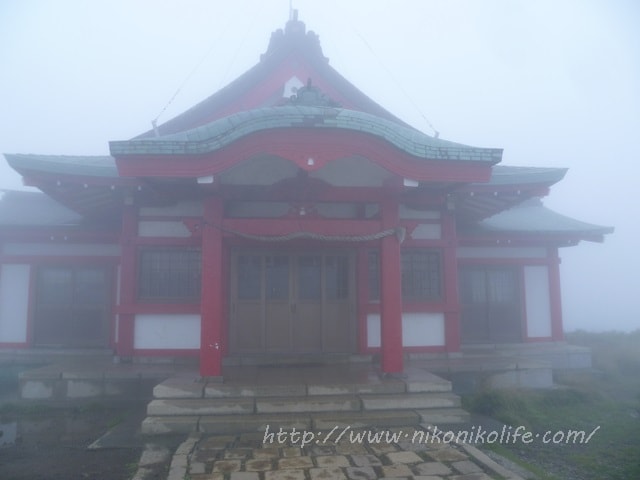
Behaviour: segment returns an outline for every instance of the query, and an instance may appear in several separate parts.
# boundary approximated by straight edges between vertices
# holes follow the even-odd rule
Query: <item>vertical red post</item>
[[[358,325],[358,337],[357,341],[358,349],[358,353],[362,354],[366,352],[368,347],[367,338],[368,329],[367,320],[367,305],[369,301],[368,295],[369,291],[368,285],[369,273],[368,265],[369,259],[369,252],[367,248],[361,246],[358,250],[357,254],[356,275],[357,299]]]
[[[564,341],[564,333],[562,315],[561,293],[560,274],[560,260],[557,247],[553,248],[551,246],[548,250],[549,262],[548,266],[549,278],[549,291],[552,339],[555,341]]]
[[[221,228],[223,216],[223,205],[220,198],[212,196],[205,199],[204,208],[202,235],[202,270],[201,293],[201,335],[200,358],[200,373],[202,377],[222,376],[223,329],[224,325],[222,236]]]
[[[401,373],[403,368],[402,321],[402,286],[400,240],[396,234],[382,238],[381,243],[380,257],[381,289],[380,295],[381,305],[381,368],[383,373]],[[399,215],[397,202],[390,200],[381,203],[381,212],[383,229],[399,227]]]
[[[444,293],[444,298],[446,306],[445,315],[445,348],[447,352],[458,352],[460,349],[460,308],[458,284],[458,270],[456,250],[457,250],[457,238],[455,220],[453,213],[449,211],[444,211],[442,218],[442,233],[445,244],[443,251]]]
[[[132,357],[134,350],[134,328],[135,316],[132,312],[136,299],[136,253],[137,221],[136,206],[132,203],[124,205],[122,216],[121,249],[119,304],[117,343],[116,351],[119,357]]]

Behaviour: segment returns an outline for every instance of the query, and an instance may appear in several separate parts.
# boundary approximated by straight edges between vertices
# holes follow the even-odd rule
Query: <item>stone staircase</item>
[[[190,432],[195,431],[220,434],[261,432],[295,428],[299,430],[318,431],[347,426],[351,428],[408,426],[421,423],[438,424],[460,423],[468,420],[468,414],[460,408],[460,398],[451,392],[451,382],[424,371],[417,371],[400,378],[381,378],[371,375],[364,379],[342,379],[335,381],[295,378],[280,384],[263,379],[259,382],[236,381],[224,382],[201,382],[187,376],[178,376],[167,379],[154,388],[154,398],[147,406],[147,417],[142,424],[142,433],[152,435]]]

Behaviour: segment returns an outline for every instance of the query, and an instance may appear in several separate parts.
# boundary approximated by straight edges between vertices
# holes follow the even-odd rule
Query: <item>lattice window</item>
[[[139,251],[139,270],[138,295],[141,300],[168,303],[194,302],[200,300],[201,290],[201,253],[199,249],[187,248],[146,248]]]
[[[409,250],[402,252],[402,284],[403,300],[420,301],[432,301],[442,299],[442,278],[441,257],[439,251],[429,250]]]
[[[428,302],[442,300],[442,263],[440,251],[432,249],[411,249],[402,251],[401,255],[402,269],[402,292],[403,300],[411,302]],[[371,301],[380,301],[380,264],[378,251],[370,251],[369,256],[369,296]]]

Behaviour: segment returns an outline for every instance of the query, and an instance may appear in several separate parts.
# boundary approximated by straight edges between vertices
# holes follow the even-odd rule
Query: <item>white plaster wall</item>
[[[546,258],[547,252],[545,248],[541,247],[459,247],[457,250],[457,257],[460,258],[541,258]]]
[[[352,157],[346,158],[338,159],[328,163],[320,169],[309,173],[310,177],[319,179],[327,182],[334,186],[355,187],[378,186],[382,186],[391,175],[388,171],[374,163],[362,157]]]
[[[403,313],[402,317],[403,331],[403,346],[407,347],[422,346],[441,346],[445,345],[444,313]]]
[[[406,206],[401,204],[399,210],[399,215],[401,219],[426,220],[436,220],[441,218],[440,212],[436,210],[429,210],[425,211],[412,209]]]
[[[203,212],[203,206],[201,202],[186,201],[182,202],[178,202],[173,205],[158,207],[141,207],[139,210],[139,215],[144,216],[202,216]]]
[[[221,173],[218,178],[221,184],[244,185],[272,185],[283,179],[291,178],[295,178],[298,168],[294,163],[283,158],[272,156],[261,156],[246,160]]]
[[[549,286],[548,267],[544,266],[524,266],[525,292],[525,301],[527,325],[527,337],[550,337],[552,334],[551,321],[551,314],[549,292]]]
[[[58,255],[65,256],[120,256],[121,252],[120,246],[116,244],[83,244],[51,243],[8,243],[4,245],[3,253],[7,255],[52,256]]]
[[[367,314],[367,347],[381,347],[380,319],[380,314]]]
[[[411,239],[441,239],[441,224],[418,224],[411,234]]]
[[[30,265],[12,264],[2,265],[0,272],[0,342],[22,343],[27,341],[27,324],[29,293],[30,269]]]
[[[168,237],[181,238],[190,237],[191,233],[184,223],[180,221],[159,221],[143,220],[138,222],[138,235],[142,237]]]
[[[135,316],[134,333],[134,348],[139,349],[200,349],[200,315],[196,314],[139,314]]]
[[[402,341],[404,347],[429,346],[445,346],[444,313],[402,313],[402,319],[403,337]],[[369,314],[367,317],[367,347],[381,347],[380,314]]]

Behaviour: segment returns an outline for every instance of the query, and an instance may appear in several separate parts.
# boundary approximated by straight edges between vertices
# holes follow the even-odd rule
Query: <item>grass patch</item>
[[[539,466],[524,460],[510,449],[499,444],[486,445],[486,449],[494,452],[505,458],[515,464],[532,473],[539,480],[562,480],[557,476],[549,473]]]
[[[546,466],[543,471],[552,470],[561,478],[602,479],[623,480],[640,477],[640,378],[637,373],[640,369],[640,331],[629,334],[615,333],[600,334],[581,332],[569,335],[570,342],[592,348],[595,372],[567,371],[556,376],[557,388],[546,390],[485,390],[464,399],[464,406],[472,412],[487,415],[513,427],[522,425],[540,437],[529,445],[522,444],[497,446],[502,454],[505,450],[529,464]],[[587,444],[559,442],[543,444],[542,437],[546,432],[581,430],[587,435],[599,426]]]

